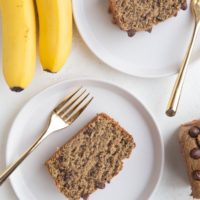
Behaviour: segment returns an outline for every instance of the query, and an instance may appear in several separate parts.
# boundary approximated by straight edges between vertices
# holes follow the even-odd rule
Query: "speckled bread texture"
[[[200,120],[195,120],[191,122],[183,125],[180,127],[179,136],[179,141],[182,149],[182,153],[185,161],[186,163],[189,180],[191,185],[192,191],[191,195],[196,199],[200,199],[200,156],[199,152],[200,146],[200,137],[199,133],[197,137],[191,137],[189,133],[190,131],[193,127],[197,127],[200,128]],[[197,176],[196,178],[194,172],[198,172]],[[193,156],[196,158],[191,157],[192,152],[193,152]],[[196,151],[196,155],[194,154],[194,150]]]
[[[122,160],[129,157],[135,145],[133,137],[115,121],[107,115],[103,113],[100,113],[70,140],[66,143],[58,150],[51,157],[46,163],[48,170],[55,181],[58,189],[70,200],[88,199],[90,194],[92,194],[95,190],[104,188],[106,183],[110,183],[111,179],[119,173],[123,166]],[[125,182],[120,184],[126,184]]]
[[[122,30],[127,31],[129,36],[133,36],[136,32],[142,31],[146,31],[151,32],[153,26],[173,16],[176,16],[179,10],[181,9],[186,10],[187,8],[187,1],[185,0],[109,0],[109,11],[112,13],[113,17],[113,22],[117,24]]]

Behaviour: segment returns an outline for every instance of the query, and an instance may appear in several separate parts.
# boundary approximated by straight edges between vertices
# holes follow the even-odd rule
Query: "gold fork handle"
[[[0,174],[0,184],[1,186],[4,182],[12,173],[24,160],[33,150],[37,148],[37,146],[41,143],[44,138],[44,135],[46,134],[43,133],[30,148],[25,152],[16,160],[1,173]]]
[[[169,100],[166,112],[166,115],[171,117],[174,116],[175,116],[178,106],[181,94],[181,93],[183,87],[184,81],[186,75],[188,63],[191,55],[192,49],[193,48],[195,39],[196,39],[197,33],[199,29],[199,22],[195,22],[194,30],[193,31],[192,38],[187,51],[186,55],[184,59],[177,77],[176,80],[174,87]]]

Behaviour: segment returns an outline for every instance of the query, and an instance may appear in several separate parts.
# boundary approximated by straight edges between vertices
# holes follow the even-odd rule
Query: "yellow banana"
[[[55,73],[59,71],[62,67],[66,61],[70,53],[72,44],[72,9],[71,0],[36,0],[37,7],[39,19],[39,48],[40,60],[44,70],[50,72]]]
[[[34,0],[1,0],[2,28],[3,26],[3,71],[5,79],[10,88],[14,91],[19,92],[28,86],[32,80],[34,73],[35,69],[36,55],[36,24],[35,19]]]

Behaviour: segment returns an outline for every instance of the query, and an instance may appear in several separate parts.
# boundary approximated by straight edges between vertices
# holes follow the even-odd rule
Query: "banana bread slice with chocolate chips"
[[[107,115],[103,113],[99,114],[80,131],[69,141],[62,146],[46,163],[46,165],[58,188],[69,200],[78,200],[82,198],[85,200],[97,189],[103,189],[106,183],[110,183],[111,179],[119,173],[123,166],[123,159],[128,158],[135,146],[135,144],[132,136],[115,121]]]
[[[182,125],[179,132],[179,141],[181,145],[182,149],[182,153],[185,161],[186,163],[189,179],[192,189],[192,194],[193,198],[200,199],[200,120],[196,120],[189,123]]]
[[[173,16],[176,16],[178,12],[180,9],[185,10],[187,9],[187,1],[185,0],[109,0],[109,11],[112,13],[113,17],[113,22],[117,24],[122,30],[127,31],[129,36],[133,36],[136,32],[142,31],[146,31],[151,32],[153,26]]]

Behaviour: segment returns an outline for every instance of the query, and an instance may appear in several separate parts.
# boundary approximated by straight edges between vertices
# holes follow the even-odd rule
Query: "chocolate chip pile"
[[[200,157],[200,145],[198,139],[199,134],[200,136],[200,128],[196,126],[194,126],[189,129],[189,133],[190,137],[194,138],[195,139],[196,145],[197,147],[192,149],[190,152],[190,154],[191,158],[195,159],[199,159]],[[200,181],[200,170],[193,170],[192,175],[193,179],[196,180]]]

